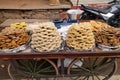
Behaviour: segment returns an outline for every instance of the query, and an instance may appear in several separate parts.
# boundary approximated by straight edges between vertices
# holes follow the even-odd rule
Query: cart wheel
[[[42,80],[50,80],[47,78],[53,77],[51,78],[55,78],[52,80],[56,80],[56,74],[58,77],[59,73],[58,69],[56,65],[53,61],[46,59],[47,60],[42,60],[38,61],[34,60],[17,60],[11,61],[11,64],[9,64],[8,69],[8,73],[11,79],[14,80],[18,80],[25,79],[30,80],[28,79],[33,80],[35,79],[36,80],[41,80],[42,77]]]
[[[108,80],[114,73],[117,67],[117,64],[114,58],[86,58],[82,59],[74,59],[71,63],[71,65],[70,63],[67,70],[67,74],[70,76],[71,80]],[[75,63],[79,61],[83,62],[82,63],[82,65],[80,66]],[[74,66],[75,68],[72,67]]]

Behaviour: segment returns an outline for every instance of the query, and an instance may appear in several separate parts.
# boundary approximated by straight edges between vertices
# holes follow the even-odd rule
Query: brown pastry
[[[21,46],[21,45],[26,43],[29,39],[29,37],[23,29],[20,29],[7,27],[5,28],[2,30],[1,29],[0,36],[0,49],[10,49],[15,48]]]
[[[89,22],[82,22],[78,24],[76,23],[77,24],[72,24],[72,25],[69,29],[67,35],[67,39],[66,40],[67,46],[68,46],[77,50],[88,50],[92,48],[93,48],[95,41],[93,33],[91,29],[91,26]]]

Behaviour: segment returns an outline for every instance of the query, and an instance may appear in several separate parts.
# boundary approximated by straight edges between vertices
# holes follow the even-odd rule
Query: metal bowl
[[[112,50],[119,50],[120,49],[120,45],[116,46],[108,46],[101,44],[97,43],[97,47],[100,49],[105,50],[109,50],[107,51]]]

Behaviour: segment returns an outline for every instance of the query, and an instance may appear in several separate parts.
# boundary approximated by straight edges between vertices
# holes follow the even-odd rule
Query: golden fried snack
[[[97,43],[102,44],[106,46],[119,46],[120,44],[120,29],[119,28],[115,28],[112,27],[108,28],[101,28],[101,30],[100,30],[95,34],[95,38]]]
[[[92,31],[94,32],[96,43],[97,43],[107,46],[119,46],[120,44],[120,29],[118,28],[111,27],[111,26],[104,22],[92,20],[90,22]]]
[[[10,25],[11,29],[12,28],[25,29],[26,28],[28,24],[25,22],[17,22]]]
[[[57,29],[54,25],[49,22],[45,22],[43,23],[39,23],[37,28],[34,28],[32,36],[31,46],[32,48],[42,52],[43,51],[48,51],[55,50],[60,47],[60,46],[62,42],[60,35]]]
[[[29,37],[23,29],[14,28],[6,27],[5,29],[1,30],[0,35],[0,49],[11,49],[16,48],[26,43],[29,39]]]
[[[102,29],[100,28],[108,28],[112,26],[110,26],[104,22],[92,20],[90,22],[92,30],[94,31],[92,32],[98,32],[98,31]]]
[[[95,41],[93,33],[91,29],[91,27],[90,23],[86,22],[82,22],[78,24],[77,23],[73,24],[72,25],[69,29],[67,35],[67,39],[66,40],[67,46],[71,47],[77,50],[87,50],[93,48]]]

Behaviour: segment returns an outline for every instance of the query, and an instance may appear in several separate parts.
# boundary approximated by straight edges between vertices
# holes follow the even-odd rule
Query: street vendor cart
[[[120,51],[119,49],[115,50],[109,50],[105,51],[100,49],[96,47],[91,51],[71,51],[63,49],[64,48],[59,49],[59,51],[45,52],[39,52],[32,49],[31,48],[29,44],[24,50],[16,52],[10,52],[4,53],[6,52],[0,52],[0,59],[3,60],[9,60],[8,71],[8,73],[10,77],[12,80],[17,79],[25,78],[30,79],[39,79],[42,77],[47,78],[51,78],[51,77],[56,79],[60,77],[70,77],[70,79],[75,80],[80,79],[84,80],[88,79],[97,80],[107,80],[113,75],[117,68],[116,58],[119,57],[120,53]],[[65,63],[65,60],[70,58],[71,62],[67,63]],[[58,65],[58,60],[60,61],[59,66]],[[69,64],[66,66],[64,65]],[[17,21],[16,19],[15,21]]]

